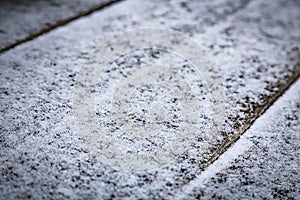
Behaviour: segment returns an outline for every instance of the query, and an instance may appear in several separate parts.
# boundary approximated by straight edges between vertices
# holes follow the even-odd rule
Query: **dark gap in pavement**
[[[251,118],[247,120],[246,124],[242,125],[239,129],[239,133],[225,139],[225,140],[209,160],[203,167],[203,171],[211,164],[215,161],[235,143],[240,137],[242,135],[251,127],[253,123],[271,107],[278,99],[280,97],[297,81],[300,76],[300,70],[296,70],[294,74],[288,79],[288,83],[282,85],[281,89],[269,99],[266,105],[257,109],[256,111],[256,115]]]

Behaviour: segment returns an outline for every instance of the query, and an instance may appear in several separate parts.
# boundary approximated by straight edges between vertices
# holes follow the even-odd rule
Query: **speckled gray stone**
[[[225,153],[202,174],[197,178],[201,181],[193,181],[187,186],[188,190],[183,191],[182,198],[187,199],[193,198],[210,199],[299,199],[300,195],[300,173],[299,169],[300,165],[300,124],[299,120],[300,116],[300,81],[298,80],[294,85],[267,110],[265,114],[255,121],[253,125],[250,129],[246,131],[241,139]],[[231,155],[238,154],[236,157]],[[184,195],[188,191],[190,192]]]
[[[23,0],[2,0],[0,3],[0,50],[9,47],[14,44],[25,39],[30,38],[34,35],[44,31],[53,26],[57,26],[70,19],[78,15],[81,15],[91,10],[106,4],[113,1],[107,0],[74,0],[70,1],[66,0],[53,0],[45,1]]]
[[[2,198],[51,198],[49,197],[79,199],[92,198],[117,199],[132,198],[169,199],[177,191],[200,174],[210,159],[222,151],[223,144],[230,143],[231,137],[241,134],[268,104],[299,76],[299,26],[300,5],[298,1],[273,1],[267,2],[258,0],[250,2],[245,0],[235,1],[210,1],[190,1],[186,2],[174,1],[126,1],[57,29],[30,42],[21,45],[5,53],[0,56],[1,126],[1,150],[0,154],[1,166],[0,187]],[[173,28],[189,35],[203,47],[219,67],[226,87],[227,109],[226,121],[224,129],[212,144],[210,150],[197,156],[197,149],[201,148],[201,138],[195,138],[195,143],[172,165],[151,173],[128,173],[114,170],[104,164],[83,147],[75,130],[72,109],[72,92],[81,65],[89,60],[89,56],[105,38],[125,29],[154,26]],[[140,65],[138,57],[128,57],[128,65],[119,60],[114,63],[120,72],[129,65]],[[159,54],[148,50],[141,54],[145,62],[160,59]],[[185,66],[186,61],[180,59],[173,64],[180,70],[180,65]]]

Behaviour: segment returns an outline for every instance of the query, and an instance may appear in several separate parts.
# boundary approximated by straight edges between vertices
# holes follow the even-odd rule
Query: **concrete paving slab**
[[[0,52],[4,51],[20,43],[33,38],[54,27],[65,24],[67,22],[79,16],[85,15],[106,5],[114,1],[106,0],[96,0],[92,1],[78,0],[74,0],[70,1],[66,0],[35,1],[29,0],[2,0],[0,3]]]
[[[242,1],[215,1],[161,2],[151,1],[144,3],[137,1],[126,1],[57,29],[32,41],[17,47],[1,55],[0,59],[1,75],[1,170],[0,187],[3,198],[49,197],[64,198],[156,198],[172,198],[174,194],[191,181],[230,144],[258,117],[261,112],[299,76],[299,22],[295,19],[299,18],[299,3],[295,1],[278,1],[274,2],[256,1]],[[227,110],[225,127],[209,145],[209,149],[203,153],[201,148],[205,141],[205,137],[196,136],[193,144],[170,165],[152,172],[131,173],[116,170],[100,161],[92,150],[85,148],[75,129],[72,106],[74,85],[81,81],[76,79],[84,63],[96,62],[91,55],[106,38],[122,31],[146,26],[151,27],[156,26],[175,29],[189,35],[198,42],[220,69],[224,82],[227,101]],[[136,69],[140,69],[141,64],[159,63],[172,65],[174,74],[181,73],[185,81],[196,80],[190,84],[200,96],[206,97],[205,87],[201,86],[199,78],[191,69],[189,62],[169,53],[150,48],[133,52],[114,61],[100,80],[94,91],[100,100],[104,93],[110,95],[109,91],[121,77],[125,77],[132,66]],[[109,101],[104,98],[96,107],[99,121],[105,122],[109,131],[117,126],[109,122],[105,108],[109,108]],[[168,142],[169,138],[164,135],[168,130],[172,130],[173,126],[167,126],[166,132],[162,131],[158,132],[163,141]],[[203,105],[204,114],[200,118],[205,122],[210,122]],[[206,127],[206,123],[199,123],[199,135]],[[133,99],[138,105],[147,107],[141,99]],[[169,99],[167,89],[164,96],[160,96],[161,99]],[[269,14],[278,9],[279,14]],[[165,104],[177,108],[177,104]],[[118,142],[124,142],[117,138],[113,138]],[[134,111],[140,111],[138,106]],[[147,92],[155,90],[151,88]]]
[[[265,114],[255,121],[251,128],[245,132],[241,138],[226,152],[214,163],[207,168],[202,174],[182,189],[176,198],[189,199],[193,199],[197,198],[206,199],[299,199],[300,195],[300,177],[299,173],[300,157],[300,125],[299,121],[300,113],[300,81],[298,80],[294,85],[267,110]]]

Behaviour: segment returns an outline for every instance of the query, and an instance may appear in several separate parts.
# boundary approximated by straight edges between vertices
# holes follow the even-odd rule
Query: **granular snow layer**
[[[114,198],[119,199],[130,198],[171,199],[175,193],[192,181],[201,173],[212,156],[216,155],[229,138],[240,135],[285,88],[299,76],[300,40],[300,19],[300,8],[299,1],[267,1],[259,0],[249,1],[245,0],[229,1],[214,0],[200,1],[133,1],[122,2],[58,28],[31,41],[18,46],[0,55],[0,118],[0,161],[1,165],[0,186],[0,199],[33,198],[109,199]],[[104,40],[122,31],[141,27],[158,27],[171,28],[190,36],[202,47],[216,64],[224,81],[227,110],[224,129],[218,133],[208,150],[199,154],[203,138],[195,137],[195,142],[181,155],[172,164],[152,172],[130,173],[116,170],[102,162],[90,151],[83,146],[75,128],[72,106],[74,85],[78,83],[76,79],[83,63],[90,61],[91,53],[95,51]],[[181,58],[174,58],[167,53],[147,49],[135,52],[111,63],[117,70],[108,74],[106,79],[99,83],[100,88],[106,87],[129,66],[138,66],[142,63],[151,63],[166,58],[182,76],[192,80],[196,76],[191,71],[180,70],[184,68],[189,69],[188,63]],[[105,119],[105,114],[100,114],[99,120]],[[101,99],[101,91],[94,90]],[[252,156],[256,156],[258,150],[253,150]],[[206,94],[199,87],[200,95]],[[105,106],[105,101],[97,107]],[[265,142],[274,140],[267,138]],[[293,128],[287,127],[289,132]],[[114,128],[112,123],[109,128]],[[298,123],[297,119],[292,123]],[[240,183],[236,181],[232,185]],[[199,195],[205,195],[205,191]]]

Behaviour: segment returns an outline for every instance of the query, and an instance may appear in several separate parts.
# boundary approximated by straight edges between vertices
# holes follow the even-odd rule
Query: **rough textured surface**
[[[229,136],[241,133],[251,120],[256,118],[259,111],[295,77],[299,74],[299,22],[300,9],[298,1],[281,1],[267,2],[258,0],[250,2],[242,0],[238,1],[213,1],[192,1],[184,2],[176,1],[156,2],[126,1],[51,32],[1,55],[0,59],[1,123],[0,129],[1,153],[1,166],[0,189],[3,198],[26,197],[49,197],[53,195],[57,198],[93,198],[126,198],[171,198],[174,193],[199,174],[207,162]],[[208,152],[198,155],[193,151],[188,151],[172,165],[151,173],[128,173],[116,171],[105,165],[83,147],[74,128],[72,114],[72,90],[82,62],[89,61],[89,55],[102,40],[116,33],[127,29],[147,26],[169,27],[189,35],[205,48],[220,69],[226,87],[228,110],[225,127]],[[160,59],[158,54],[149,50],[143,53],[147,63],[152,60]],[[139,56],[127,59],[128,65],[138,65]],[[116,61],[120,74],[126,63]],[[196,144],[202,140],[195,138],[196,145],[190,146],[194,151],[202,147]],[[185,66],[185,61],[179,59],[175,66]],[[280,12],[275,15],[274,10]]]
[[[297,81],[294,85],[267,110],[265,114],[258,119],[249,130],[246,131],[240,140],[207,169],[210,173],[205,172],[198,177],[199,181],[191,182],[187,188],[190,189],[188,194],[181,195],[186,199],[200,197],[203,199],[295,199],[299,199],[300,195],[300,173],[299,169],[300,159],[300,125],[299,121],[300,115],[300,81]],[[233,158],[231,155],[241,154]],[[185,190],[184,193],[189,190]]]
[[[34,35],[55,25],[58,25],[63,22],[75,16],[86,12],[94,8],[105,4],[111,1],[107,0],[71,0],[73,1],[65,0],[51,0],[47,1],[21,0],[2,0],[0,7],[0,50],[26,38],[30,38],[32,34]]]

